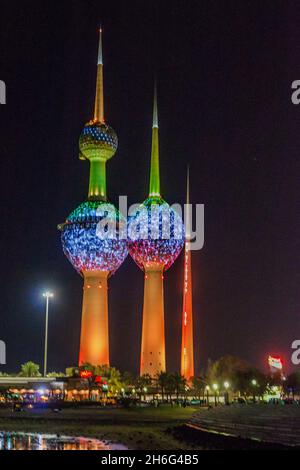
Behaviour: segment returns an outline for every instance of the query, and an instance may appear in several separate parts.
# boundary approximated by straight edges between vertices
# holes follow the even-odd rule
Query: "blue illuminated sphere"
[[[128,218],[128,235],[129,253],[139,267],[143,270],[154,263],[160,265],[165,271],[171,266],[180,253],[184,245],[185,239],[185,233],[182,219],[179,214],[175,211],[160,197],[150,197],[142,203],[134,214]]]
[[[109,126],[105,123],[97,121],[89,121],[85,126],[80,136],[79,142],[80,154],[81,158],[90,160],[95,159],[100,159],[106,161],[112,157],[115,153],[117,149],[118,145],[118,140],[116,132]]]
[[[60,227],[62,232],[61,238],[64,252],[71,263],[78,272],[89,271],[106,271],[111,275],[118,269],[125,259],[128,253],[126,234],[126,222],[124,218],[116,208],[112,204],[101,201],[86,201],[73,211],[67,218],[65,223]],[[120,236],[120,228],[125,228],[125,235],[122,240]]]

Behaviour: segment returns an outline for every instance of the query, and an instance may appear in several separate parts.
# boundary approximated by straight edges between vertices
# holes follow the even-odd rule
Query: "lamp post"
[[[251,383],[253,387],[253,403],[257,402],[256,401],[255,387],[257,386],[257,381],[256,379],[252,379]]]
[[[209,408],[209,396],[210,386],[208,385],[206,385],[205,390],[206,390],[207,400],[207,405]]]
[[[44,377],[46,377],[47,369],[47,360],[48,340],[48,324],[49,304],[49,299],[53,297],[53,293],[47,291],[43,293],[43,297],[46,298],[46,310],[45,329],[45,337],[44,356]]]
[[[224,400],[225,404],[229,404],[229,395],[228,390],[230,386],[229,382],[227,381],[225,381],[224,384],[225,392],[224,396]]]
[[[218,385],[219,384],[215,383],[214,382],[213,387],[215,393],[214,394],[215,402],[215,406],[217,406],[217,395]]]

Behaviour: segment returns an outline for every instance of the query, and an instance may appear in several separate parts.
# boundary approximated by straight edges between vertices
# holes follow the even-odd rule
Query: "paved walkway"
[[[300,446],[300,405],[261,405],[240,405],[222,406],[208,410],[202,410],[195,414],[189,422],[189,425],[198,429],[205,431],[220,433],[243,438],[258,440],[271,443],[278,443],[291,446]]]

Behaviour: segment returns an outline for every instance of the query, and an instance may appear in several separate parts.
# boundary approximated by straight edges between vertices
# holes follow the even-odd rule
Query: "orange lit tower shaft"
[[[194,375],[194,356],[193,333],[193,319],[192,296],[192,266],[191,261],[190,238],[190,221],[186,220],[186,235],[184,259],[184,283],[183,300],[182,323],[182,332],[181,355],[181,375],[185,377],[189,381]],[[187,204],[189,204],[189,173],[188,171],[187,180]]]
[[[109,365],[109,333],[108,310],[108,297],[107,293],[108,289],[108,271],[88,271],[83,273],[84,279],[83,296],[80,343],[79,364],[88,363],[95,365],[105,364]]]
[[[140,375],[149,374],[153,377],[157,372],[166,370],[165,343],[164,316],[164,303],[163,280],[163,266],[157,263],[149,264],[145,269],[144,293],[143,312],[142,334],[141,353]]]

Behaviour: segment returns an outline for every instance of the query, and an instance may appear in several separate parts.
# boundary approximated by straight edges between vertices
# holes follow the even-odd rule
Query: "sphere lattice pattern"
[[[100,201],[86,201],[71,213],[62,227],[62,243],[64,252],[68,259],[78,272],[87,271],[108,271],[111,275],[118,269],[125,259],[128,253],[127,240],[119,238],[119,233],[120,227],[126,227],[126,222],[124,218],[112,204]]]
[[[79,141],[79,145],[80,151],[83,157],[89,159],[98,159],[107,160],[111,158],[115,153],[117,149],[118,145],[118,140],[117,136],[115,132],[111,127],[106,124],[95,121],[91,121],[86,124],[81,134]]]
[[[171,266],[180,253],[184,245],[185,235],[182,220],[178,213],[171,208],[161,197],[150,197],[140,205],[135,214],[129,217],[128,224],[128,236],[129,252],[132,257],[139,267],[143,270],[154,263],[160,264],[166,270]]]

